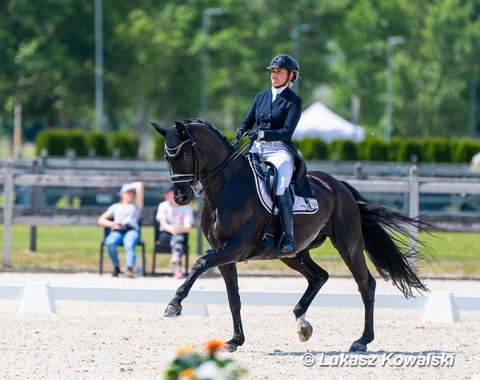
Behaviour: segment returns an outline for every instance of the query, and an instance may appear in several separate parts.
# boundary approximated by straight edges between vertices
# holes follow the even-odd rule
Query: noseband
[[[170,148],[165,144],[165,158],[169,158],[172,159],[178,156],[185,144],[189,142],[191,144],[193,159],[193,174],[183,174],[173,173],[170,165],[169,164],[170,173],[170,177],[173,184],[180,183],[191,182],[190,186],[196,197],[201,195],[209,184],[207,181],[212,179],[222,172],[232,161],[242,154],[243,149],[235,150],[235,152],[231,154],[213,171],[200,181],[199,174],[199,169],[198,148],[191,132],[188,128],[184,128],[187,137],[188,138],[174,148]]]
[[[198,161],[197,146],[190,131],[186,127],[185,129],[188,139],[187,139],[177,146],[173,148],[169,148],[165,143],[165,156],[172,159],[178,156],[186,143],[191,143],[192,152],[194,163],[193,174],[181,174],[173,173],[170,165],[169,164],[170,173],[170,177],[173,184],[180,183],[191,182],[190,186],[197,197],[201,194],[202,190],[198,191],[196,190],[202,185],[199,179],[198,168]]]

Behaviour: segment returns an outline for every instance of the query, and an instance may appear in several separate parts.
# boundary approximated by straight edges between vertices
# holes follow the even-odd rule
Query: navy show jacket
[[[251,130],[256,122],[258,129],[264,131],[264,141],[282,141],[291,148],[294,148],[291,139],[301,115],[302,99],[287,87],[276,98],[272,103],[272,90],[268,89],[257,94],[241,126],[242,129]]]
[[[256,95],[248,112],[240,128],[251,131],[256,123],[257,129],[263,131],[264,135],[263,141],[281,141],[295,157],[295,166],[293,179],[297,194],[309,198],[314,197],[306,179],[306,166],[304,161],[299,154],[292,141],[292,137],[301,115],[302,99],[287,87],[272,101],[272,93],[271,89],[260,92]]]

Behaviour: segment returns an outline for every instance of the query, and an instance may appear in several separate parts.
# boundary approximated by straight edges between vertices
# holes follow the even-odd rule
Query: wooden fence
[[[143,181],[146,187],[163,188],[169,181],[169,174],[164,164],[162,170],[146,171],[144,165],[119,174],[111,174],[111,170],[98,172],[99,168],[84,167],[80,170],[75,170],[75,166],[68,169],[59,169],[54,173],[25,173],[25,171],[15,171],[13,161],[5,161],[5,170],[0,176],[0,185],[3,184],[4,191],[3,223],[4,227],[3,268],[11,267],[11,247],[12,225],[95,225],[98,215],[85,215],[85,209],[74,210],[74,214],[64,215],[39,215],[34,212],[24,216],[14,213],[14,186],[29,186],[33,189],[40,187],[92,188],[119,188],[124,182],[135,180]],[[418,168],[414,165],[410,169],[409,176],[400,178],[372,179],[348,179],[349,183],[361,192],[376,193],[403,193],[408,194],[408,210],[411,217],[419,217],[420,193],[451,194],[467,194],[480,195],[480,183],[479,179],[420,177]],[[465,222],[470,224],[470,231],[480,231],[480,215],[475,214]],[[198,248],[201,253],[201,241]],[[360,174],[356,178],[363,178]],[[413,230],[414,235],[418,232]]]

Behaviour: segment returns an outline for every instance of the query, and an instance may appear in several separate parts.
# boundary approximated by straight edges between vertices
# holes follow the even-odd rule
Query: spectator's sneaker
[[[115,267],[113,272],[112,273],[112,277],[118,277],[120,273],[122,273],[119,267]]]
[[[126,275],[126,277],[130,278],[134,278],[135,276],[133,270],[133,268],[129,267],[128,267]]]
[[[185,278],[185,276],[183,272],[181,267],[177,267],[175,271],[174,276],[177,279],[181,279]]]

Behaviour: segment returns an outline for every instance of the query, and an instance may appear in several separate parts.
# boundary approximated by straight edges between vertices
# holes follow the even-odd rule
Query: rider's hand
[[[258,130],[254,130],[250,132],[249,133],[249,139],[253,142],[257,140],[259,136],[259,134]]]
[[[235,135],[235,139],[236,141],[240,141],[242,138],[245,132],[245,129],[244,129],[240,127],[241,128],[238,128]]]

